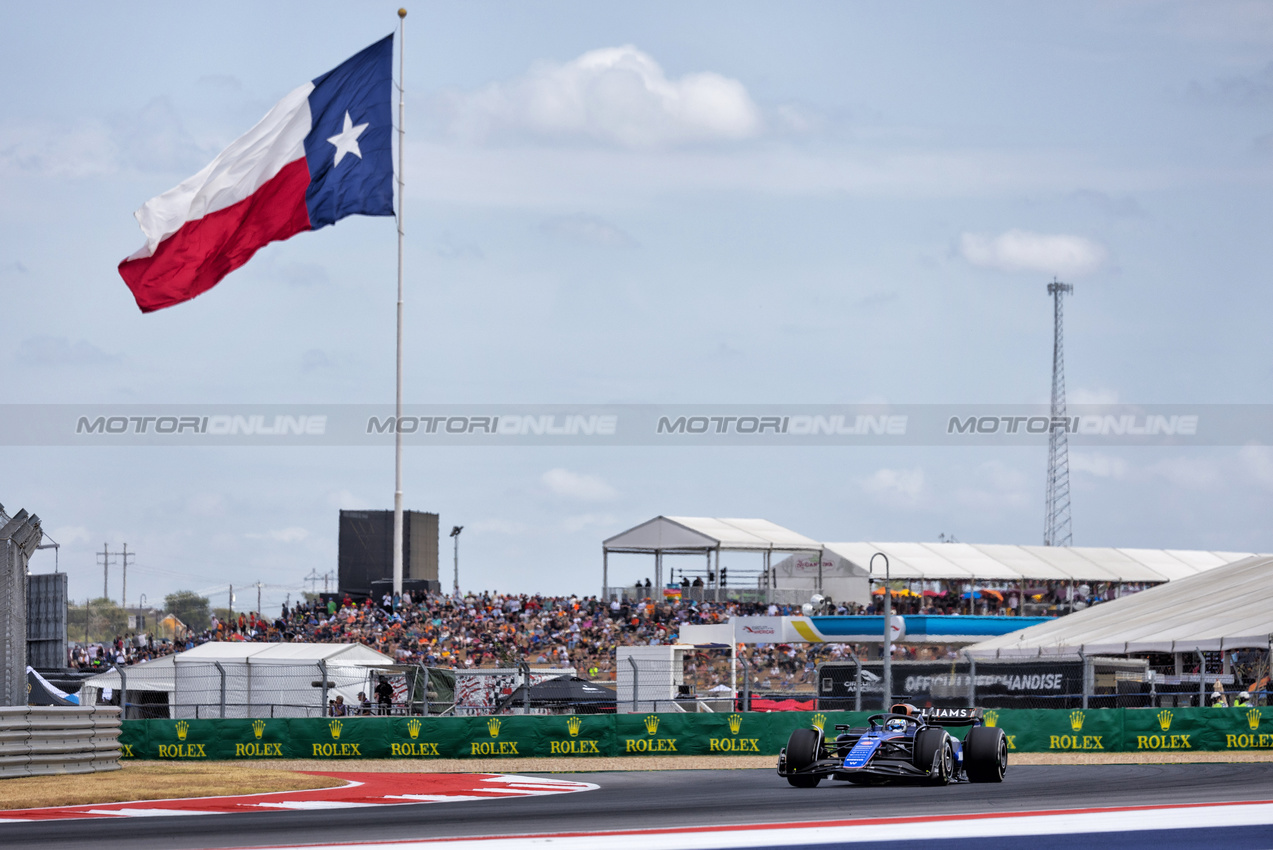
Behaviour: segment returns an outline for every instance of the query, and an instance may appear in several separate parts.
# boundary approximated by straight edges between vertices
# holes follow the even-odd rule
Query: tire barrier
[[[333,759],[358,758],[387,759],[646,756],[651,755],[777,755],[794,729],[821,725],[833,741],[837,724],[862,726],[871,712],[814,712],[512,716],[458,718],[390,717],[125,721],[120,737],[123,759],[213,760],[278,758]],[[986,710],[986,724],[1003,728],[1010,752],[1049,752],[1208,751],[1273,749],[1273,708],[1171,709]],[[952,726],[951,734],[962,739],[968,729]]]
[[[119,769],[121,725],[119,708],[31,707],[0,707],[0,778],[46,775],[92,773]]]

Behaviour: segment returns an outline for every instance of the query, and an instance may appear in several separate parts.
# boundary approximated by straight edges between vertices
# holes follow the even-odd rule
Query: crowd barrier
[[[351,758],[402,759],[520,757],[603,757],[661,755],[776,755],[794,728],[821,725],[831,738],[836,724],[863,725],[870,712],[812,712],[515,716],[459,718],[417,717],[375,717],[125,721],[120,737],[123,759],[220,760],[276,758],[333,759]],[[985,722],[1004,729],[1011,752],[1235,751],[1273,749],[1273,708],[1161,709],[987,710]],[[952,726],[957,738],[967,730]]]
[[[27,707],[0,707],[0,778],[61,774],[92,773],[119,769],[121,724],[118,708],[94,708],[31,706]]]

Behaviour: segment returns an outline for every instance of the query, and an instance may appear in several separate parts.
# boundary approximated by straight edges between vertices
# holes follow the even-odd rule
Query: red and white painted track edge
[[[495,847],[537,848],[550,846],[556,850],[592,850],[602,840],[608,850],[711,850],[780,846],[814,847],[827,844],[1103,833],[1269,825],[1273,830],[1273,800],[1261,801],[1037,811],[829,821],[589,832],[573,832],[347,843],[261,845],[250,850],[345,850],[354,846],[368,850],[491,850]]]

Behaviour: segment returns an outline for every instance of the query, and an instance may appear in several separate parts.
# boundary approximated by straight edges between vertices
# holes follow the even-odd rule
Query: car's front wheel
[[[809,767],[818,760],[820,739],[817,729],[795,729],[789,738],[786,749],[786,764],[788,772],[787,780],[791,786],[802,788],[814,788],[820,783],[821,776],[814,774],[799,775],[797,772]]]

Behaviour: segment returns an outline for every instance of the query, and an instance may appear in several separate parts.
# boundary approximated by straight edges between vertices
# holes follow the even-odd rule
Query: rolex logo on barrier
[[[709,738],[709,750],[714,753],[718,752],[731,754],[742,753],[760,754],[759,739],[738,737],[742,727],[743,719],[742,715],[736,713],[728,716],[727,721],[732,737]]]
[[[825,725],[827,721],[827,717],[821,713],[816,713],[812,719],[812,725],[820,730],[825,730]]]
[[[475,756],[490,756],[523,755],[517,750],[519,742],[514,740],[505,740],[501,741],[470,741],[471,750],[470,755]],[[497,738],[501,730],[502,722],[499,718],[491,717],[486,721],[486,727],[491,738]]]
[[[592,754],[601,755],[598,740],[581,739],[577,738],[582,728],[582,718],[576,715],[572,715],[566,719],[566,729],[573,740],[554,741],[550,742],[550,750],[553,755],[571,755]]]
[[[406,721],[406,730],[411,740],[407,742],[390,742],[390,750],[392,757],[439,757],[440,753],[436,742],[421,741],[417,740],[423,728],[423,723],[420,718],[412,717]]]
[[[282,757],[282,743],[266,742],[261,741],[266,727],[266,720],[258,719],[252,722],[252,728],[255,740],[246,743],[240,742],[235,744],[235,757],[239,758],[250,757]]]
[[[264,720],[258,719],[253,722],[252,726],[255,738],[259,741],[262,737],[266,724]]]
[[[339,740],[343,726],[342,722],[339,720],[333,720],[328,723],[331,736],[334,740]]]
[[[1169,710],[1161,710],[1156,716],[1161,730],[1165,732],[1169,731],[1174,713]]]
[[[1255,730],[1257,729],[1261,720],[1261,713],[1259,709],[1252,709],[1245,713],[1250,730]]]
[[[993,710],[988,710],[983,713],[983,722],[986,727],[994,727],[997,725],[998,717],[998,712]]]
[[[1085,713],[1081,710],[1075,710],[1070,713],[1069,718],[1071,729],[1076,732],[1081,731],[1085,721]]]
[[[623,738],[624,754],[632,754],[677,753],[677,738],[665,737],[654,737],[659,730],[661,719],[657,714],[645,715],[641,722],[649,737],[627,737]]]
[[[168,759],[179,758],[207,758],[203,743],[186,743],[189,730],[189,724],[183,720],[177,722],[174,727],[180,744],[158,744],[158,754],[160,758]]]

